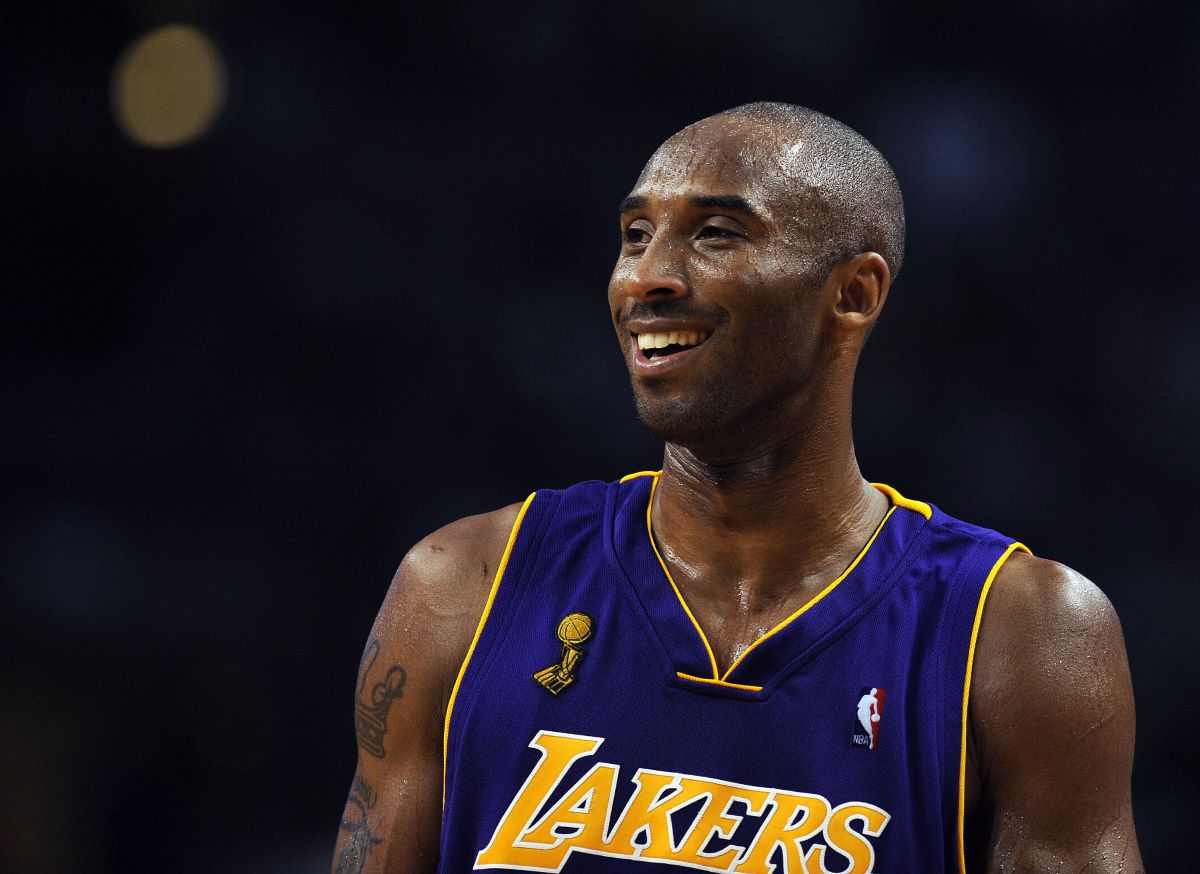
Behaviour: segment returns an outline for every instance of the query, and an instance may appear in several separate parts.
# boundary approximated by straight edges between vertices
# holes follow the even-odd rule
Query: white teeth
[[[636,334],[639,349],[643,350],[652,349],[661,349],[671,345],[694,346],[706,339],[708,335],[704,332],[674,331],[670,332]]]

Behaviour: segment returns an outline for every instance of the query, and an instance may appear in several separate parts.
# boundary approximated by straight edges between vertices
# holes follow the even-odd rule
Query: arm
[[[442,810],[444,718],[450,693],[477,626],[520,504],[494,512],[457,521],[424,539],[408,553],[397,572],[372,629],[359,670],[355,694],[355,726],[358,743],[358,764],[341,824],[332,867],[334,874],[418,874],[436,869]]]
[[[1001,568],[984,609],[969,707],[968,811],[973,807],[976,869],[991,872],[1122,872],[1132,874],[1143,871],[1133,824],[1130,791],[1134,733],[1134,706],[1129,671],[1120,625],[1111,604],[1091,582],[1063,565],[1017,553]]]

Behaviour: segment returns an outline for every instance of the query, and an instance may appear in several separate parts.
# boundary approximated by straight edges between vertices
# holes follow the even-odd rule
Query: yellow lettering
[[[711,796],[689,831],[682,845],[671,858],[676,861],[698,864],[726,871],[744,848],[739,846],[730,845],[714,853],[704,853],[703,849],[713,837],[731,838],[743,818],[727,813],[732,802],[741,801],[748,805],[748,815],[759,816],[770,796],[770,791],[687,777],[680,780],[681,786],[686,793],[707,794]]]
[[[734,870],[740,874],[769,874],[776,869],[768,860],[776,848],[783,848],[783,874],[804,874],[805,866],[800,844],[820,832],[830,811],[830,805],[823,797],[779,791],[775,793],[771,812],[743,859]]]
[[[489,843],[477,856],[475,868],[503,866],[523,866],[538,870],[558,871],[570,849],[569,845],[557,845],[549,847],[519,846],[521,835],[574,762],[583,757],[592,755],[603,742],[602,738],[579,736],[540,731],[528,746],[542,752],[542,757],[502,818]]]
[[[637,855],[640,848],[642,858],[671,859],[674,851],[670,818],[672,812],[695,801],[702,795],[702,791],[685,792],[681,790],[660,797],[678,782],[678,775],[640,769],[633,777],[637,789],[627,805],[609,840],[607,849],[614,853],[632,856]],[[647,834],[649,843],[641,848],[633,842],[636,836],[643,831]]]
[[[604,837],[618,773],[617,766],[600,762],[559,800],[531,830],[522,835],[520,842],[554,847],[567,839],[569,849],[604,849]],[[561,834],[563,826],[575,829],[572,834]]]
[[[832,874],[825,865],[830,850],[850,863],[836,874],[874,874],[875,852],[871,840],[880,835],[892,817],[885,811],[869,803],[845,803],[834,808],[821,796],[733,784],[691,775],[639,769],[633,777],[636,789],[614,824],[612,808],[620,775],[619,765],[599,761],[552,804],[548,803],[571,768],[581,759],[595,754],[604,738],[540,731],[528,745],[541,756],[499,822],[487,846],[476,857],[475,869],[503,867],[543,872],[560,872],[572,851],[651,861],[671,861],[697,868],[741,874]],[[766,815],[748,848],[729,844],[746,817],[760,817]],[[674,815],[691,820],[676,842]],[[745,814],[730,813],[735,802],[746,806]],[[801,846],[823,832],[823,838],[805,850]],[[705,851],[712,842],[726,842],[720,849]]]
[[[873,846],[864,836],[879,837],[891,816],[879,808],[867,804],[847,803],[834,808],[825,829],[825,839],[829,848],[851,861],[851,866],[838,874],[872,874],[875,857]],[[825,847],[815,846],[805,860],[810,874],[830,874],[824,863]],[[863,824],[861,833],[853,830],[849,823],[857,818]]]

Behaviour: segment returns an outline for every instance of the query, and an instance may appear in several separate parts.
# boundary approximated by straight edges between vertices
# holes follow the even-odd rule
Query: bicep
[[[999,579],[987,606],[979,643],[977,676],[973,682],[971,718],[978,745],[985,815],[990,819],[987,871],[1139,871],[1141,864],[1133,828],[1130,794],[1134,728],[1133,697],[1120,625],[1110,603],[1089,581],[1065,567],[1022,556]]]
[[[358,763],[340,827],[334,872],[396,871],[405,874],[432,870],[436,863],[441,797],[441,693],[445,669],[427,638],[431,630],[415,597],[402,589],[411,583],[402,567],[367,643],[357,677],[354,701],[355,734],[358,746]]]

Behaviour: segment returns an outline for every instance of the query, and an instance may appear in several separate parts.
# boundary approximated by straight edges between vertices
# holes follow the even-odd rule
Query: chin
[[[719,397],[709,396],[699,403],[690,399],[676,398],[669,399],[648,397],[638,394],[635,401],[638,416],[643,425],[650,433],[666,442],[685,447],[701,446],[711,442],[729,429],[725,406]]]

